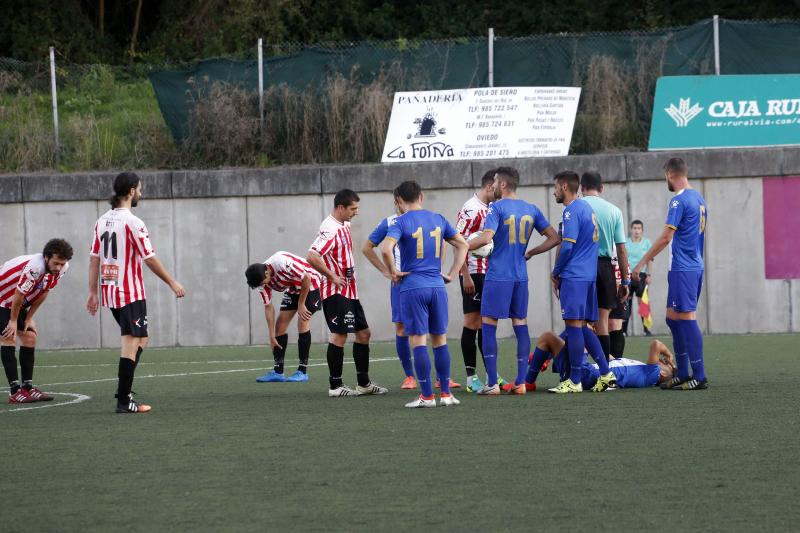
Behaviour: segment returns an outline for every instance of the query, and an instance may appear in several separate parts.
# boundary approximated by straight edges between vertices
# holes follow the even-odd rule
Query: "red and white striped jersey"
[[[112,308],[120,308],[146,298],[142,274],[142,261],[155,255],[145,224],[127,208],[116,208],[108,211],[99,218],[95,225],[90,255],[100,258],[100,271],[101,305]]]
[[[265,305],[270,305],[273,290],[278,292],[299,293],[302,287],[302,281],[305,277],[309,277],[311,281],[311,290],[319,289],[322,282],[322,276],[308,263],[303,259],[286,251],[279,251],[268,258],[264,263],[271,274],[271,278],[267,286],[261,286],[256,289]]]
[[[40,253],[35,254],[19,256],[4,263],[0,268],[0,306],[11,309],[16,290],[24,295],[22,307],[26,308],[34,303],[47,292],[54,288],[67,271],[69,265],[67,262],[58,274],[47,273],[44,256]]]
[[[337,275],[345,278],[347,282],[343,288],[338,287],[333,284],[324,276],[322,277],[321,296],[323,300],[335,294],[340,294],[351,299],[358,299],[355,279],[353,249],[350,221],[340,222],[333,217],[329,215],[321,224],[318,236],[309,249],[318,253],[322,258],[327,268]]]
[[[486,214],[489,206],[480,200],[475,193],[462,207],[458,214],[457,221],[455,228],[466,240],[471,235],[482,230],[484,225]],[[471,254],[468,254],[468,265],[470,274],[485,274],[488,266],[488,259],[475,257]]]

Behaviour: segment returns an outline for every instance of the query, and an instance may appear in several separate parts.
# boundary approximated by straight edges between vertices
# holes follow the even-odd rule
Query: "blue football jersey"
[[[703,250],[704,246],[704,236],[708,213],[705,202],[701,194],[693,189],[683,189],[670,200],[666,222],[667,227],[672,227],[675,231],[671,246],[671,271],[693,271],[704,270]]]
[[[441,276],[441,256],[442,244],[444,240],[453,238],[457,233],[453,227],[442,215],[426,210],[412,210],[396,218],[389,224],[386,237],[394,240],[397,244],[400,251],[401,271],[411,273],[402,279],[400,286],[400,292],[423,287],[444,287],[444,282]]]
[[[392,215],[383,219],[371,233],[368,238],[368,239],[373,245],[378,246],[385,238],[387,234],[389,226],[393,220],[397,218],[398,215]],[[395,266],[396,269],[401,270],[401,266],[398,247],[397,249],[396,245],[393,249],[393,254]]]
[[[562,279],[569,279],[577,281],[596,281],[597,275],[598,248],[599,234],[594,212],[589,203],[578,198],[566,206],[562,215],[561,232],[561,240],[573,243],[572,252],[567,263],[558,275]]]
[[[492,203],[488,210],[483,228],[494,231],[493,240],[494,248],[489,260],[485,279],[493,281],[528,281],[525,257],[524,256],[534,227],[540,234],[550,225],[547,219],[536,206],[520,199],[513,199],[505,198]]]

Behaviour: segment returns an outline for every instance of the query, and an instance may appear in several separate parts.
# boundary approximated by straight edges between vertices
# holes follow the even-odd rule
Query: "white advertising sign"
[[[410,162],[470,159],[563,156],[568,154],[581,89],[574,87],[504,87],[417,92],[396,92],[381,162]]]

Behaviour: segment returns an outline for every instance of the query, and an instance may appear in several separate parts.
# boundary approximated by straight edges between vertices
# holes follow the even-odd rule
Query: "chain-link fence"
[[[71,64],[56,54],[59,112],[63,124],[61,150],[55,151],[49,96],[50,62],[25,63],[0,57],[0,119],[11,126],[0,131],[0,169],[29,170],[54,167],[81,168],[243,165],[379,161],[394,91],[499,86],[581,86],[583,91],[571,147],[571,153],[644,149],[648,135],[655,81],[662,75],[714,74],[716,62],[722,74],[800,72],[800,58],[794,49],[800,35],[800,24],[793,21],[763,22],[708,19],[686,27],[646,31],[504,37],[500,28],[490,44],[487,37],[440,40],[263,44],[262,49],[263,114],[259,105],[259,65],[256,45],[248,55],[201,60],[190,64],[111,66]]]

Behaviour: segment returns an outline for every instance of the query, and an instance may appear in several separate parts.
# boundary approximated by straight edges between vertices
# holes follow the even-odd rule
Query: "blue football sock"
[[[441,346],[433,348],[434,360],[437,376],[440,382],[441,393],[447,394],[450,393],[450,387],[449,383],[450,377],[450,355],[448,345],[445,344]]]
[[[575,384],[581,383],[582,370],[584,359],[584,350],[585,344],[583,332],[581,327],[566,326],[570,370],[570,379]]]
[[[609,366],[601,342],[596,334],[585,325],[582,330],[585,346],[592,358],[598,366],[601,375],[606,375],[609,371]]]
[[[534,350],[533,356],[526,375],[525,381],[530,384],[535,383],[542,366],[547,359],[548,353],[541,349],[537,346]]]
[[[484,362],[487,373],[487,386],[491,387],[497,384],[497,354],[496,325],[482,323]]]
[[[704,368],[703,339],[702,333],[696,320],[684,320],[682,325],[689,362],[692,370],[693,378],[697,380],[702,380],[706,378]]]
[[[406,376],[414,376],[414,371],[413,367],[411,350],[409,340],[407,336],[400,336],[396,335],[396,350]]]
[[[530,352],[530,348],[531,344],[530,340],[529,331],[527,325],[514,325],[513,329],[515,333],[517,341],[517,373],[515,381],[515,385],[518,386],[524,383],[525,378],[528,368],[528,359]]]
[[[414,367],[416,371],[417,379],[423,397],[430,398],[433,394],[433,384],[431,380],[431,362],[427,346],[421,346],[413,347]]]
[[[677,373],[677,377],[684,380],[689,378],[689,359],[685,341],[683,327],[680,320],[675,320],[667,318],[666,322],[672,333],[674,353],[676,359]]]

